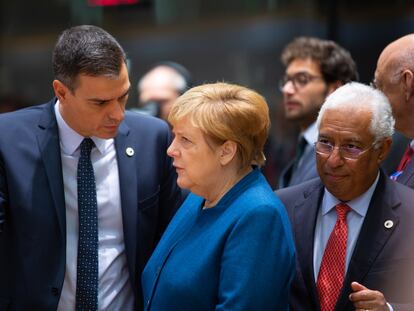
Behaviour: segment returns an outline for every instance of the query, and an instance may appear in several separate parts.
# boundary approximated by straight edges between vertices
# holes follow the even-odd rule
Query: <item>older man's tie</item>
[[[342,203],[336,205],[337,219],[336,223],[327,243],[322,260],[317,281],[317,287],[321,309],[321,311],[333,311],[339,295],[343,284],[345,270],[346,248],[347,244],[347,228],[346,217],[350,209],[349,205]]]
[[[89,138],[85,138],[80,145],[81,150],[81,154],[79,159],[77,176],[78,192],[79,233],[77,266],[76,311],[90,311],[97,310],[98,304],[98,221],[97,204],[95,180],[93,168],[90,156],[91,151],[94,145],[93,141]]]

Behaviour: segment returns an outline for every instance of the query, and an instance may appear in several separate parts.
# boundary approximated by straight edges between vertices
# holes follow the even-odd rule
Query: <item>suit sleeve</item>
[[[225,244],[220,269],[220,279],[217,310],[288,310],[288,294],[291,282],[294,274],[295,264],[294,248],[289,228],[285,224],[281,213],[273,206],[263,206],[252,210],[241,217],[232,230]]]

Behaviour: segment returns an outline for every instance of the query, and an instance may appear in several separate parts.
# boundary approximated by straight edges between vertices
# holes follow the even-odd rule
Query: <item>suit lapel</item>
[[[379,181],[376,188],[371,201],[355,247],[354,252],[350,260],[349,266],[341,293],[335,310],[347,310],[352,307],[348,297],[351,292],[350,285],[352,281],[357,281],[364,284],[364,279],[374,263],[398,224],[398,218],[393,209],[401,203],[392,190],[393,188],[392,182],[381,172]],[[391,220],[394,224],[390,229],[386,228],[384,224],[386,220]]]
[[[61,159],[60,148],[60,144],[56,119],[54,111],[54,106],[55,100],[53,100],[44,106],[44,111],[40,118],[38,126],[39,126],[40,130],[37,135],[37,141],[49,184],[49,188],[53,199],[56,211],[61,237],[66,240],[66,221],[64,191]]]
[[[124,122],[120,125],[115,142],[119,174],[120,191],[123,223],[124,239],[130,274],[133,284],[137,282],[135,273],[136,267],[137,219],[137,196],[137,181],[136,154],[130,152],[129,150],[134,150],[135,145],[129,134],[130,132],[128,127]]]
[[[311,298],[314,309],[319,309],[319,302],[317,294],[314,275],[313,260],[314,236],[317,215],[323,193],[323,185],[319,182],[318,184],[314,185],[308,190],[304,192],[303,198],[301,198],[295,206],[294,215],[295,239],[301,242],[301,247],[297,249],[300,266],[306,287],[309,291],[309,295]]]

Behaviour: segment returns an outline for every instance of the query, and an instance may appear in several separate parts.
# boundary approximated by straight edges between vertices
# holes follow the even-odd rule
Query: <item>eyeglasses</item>
[[[327,143],[319,141],[314,144],[316,153],[317,153],[323,156],[330,156],[332,153],[334,149],[338,149],[341,157],[347,160],[356,160],[369,150],[376,145],[377,142],[373,142],[368,148],[364,149],[358,147],[353,145],[337,146],[332,145],[331,143]]]
[[[281,79],[279,81],[279,88],[282,92],[284,87],[289,81],[292,82],[293,86],[296,90],[298,90],[306,86],[307,84],[316,79],[323,79],[323,77],[321,76],[317,76],[304,72],[300,72],[291,76],[287,75],[286,75]]]

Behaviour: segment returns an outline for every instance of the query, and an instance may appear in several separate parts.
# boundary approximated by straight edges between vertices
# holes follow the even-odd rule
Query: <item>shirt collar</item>
[[[314,144],[317,140],[318,136],[318,132],[316,124],[316,122],[314,122],[303,132],[303,136],[309,145],[313,146]]]
[[[63,118],[60,112],[60,103],[58,99],[54,107],[58,127],[61,146],[63,153],[69,155],[73,155],[85,137],[79,134],[69,126]],[[113,142],[113,139],[102,139],[94,136],[89,138],[93,140],[96,147],[102,155]]]
[[[379,179],[379,171],[376,178],[376,179],[367,191],[358,197],[354,199],[347,202],[346,203],[352,210],[364,218],[366,214],[372,197]],[[330,212],[337,204],[342,202],[332,195],[325,187],[324,195],[322,205],[322,215],[324,216]]]

